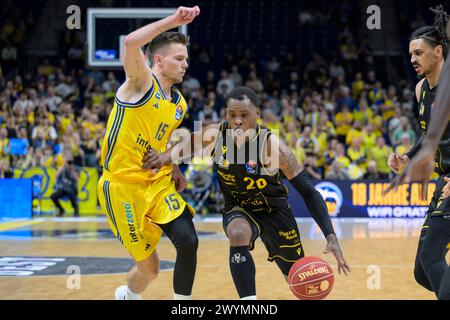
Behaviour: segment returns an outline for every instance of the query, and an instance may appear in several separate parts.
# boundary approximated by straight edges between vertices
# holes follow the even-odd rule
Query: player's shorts
[[[450,216],[450,197],[444,198],[443,196],[444,188],[446,184],[444,177],[450,177],[450,174],[440,175],[436,182],[436,187],[430,204],[426,215],[437,216]]]
[[[147,258],[152,254],[162,235],[162,231],[158,224],[165,224],[172,221],[181,215],[187,205],[192,215],[194,215],[194,210],[190,207],[176,190],[175,185],[170,175],[165,176],[158,180],[153,182],[144,184],[136,183],[131,183],[113,182],[104,174],[99,181],[97,189],[100,204],[103,210],[107,215],[109,225],[115,236],[129,252],[132,257],[137,261],[141,261]]]
[[[272,261],[276,259],[280,259],[287,262],[293,263],[304,256],[304,252],[297,224],[290,207],[286,206],[269,213],[251,213],[238,206],[226,207],[223,213],[223,227],[226,235],[227,225],[235,218],[242,218],[248,221],[252,230],[252,237],[249,249],[253,250],[255,240],[260,237],[268,252],[268,260]]]

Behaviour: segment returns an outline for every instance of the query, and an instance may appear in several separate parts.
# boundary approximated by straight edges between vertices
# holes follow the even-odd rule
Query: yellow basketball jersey
[[[172,172],[172,165],[163,166],[156,174],[149,170],[142,169],[144,153],[151,148],[164,153],[170,136],[175,129],[180,125],[187,111],[187,105],[185,99],[177,89],[171,88],[172,102],[167,99],[155,75],[153,75],[151,88],[140,101],[133,103],[122,102],[116,96],[114,105],[108,120],[107,129],[102,145],[101,160],[104,170],[104,174],[110,181],[125,182],[145,182],[154,181]]]

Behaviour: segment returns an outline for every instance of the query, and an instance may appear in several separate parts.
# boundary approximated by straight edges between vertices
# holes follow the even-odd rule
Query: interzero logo
[[[134,219],[132,211],[132,207],[131,204],[127,203],[123,203],[124,206],[127,219],[129,231],[129,234],[132,240],[130,241],[133,243],[138,242],[139,240],[136,230],[135,222]]]

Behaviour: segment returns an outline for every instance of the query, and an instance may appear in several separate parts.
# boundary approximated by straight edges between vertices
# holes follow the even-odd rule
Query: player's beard
[[[422,73],[418,73],[416,74],[417,78],[418,81],[419,79],[419,81],[423,79],[424,77],[425,79],[425,75],[422,71]]]

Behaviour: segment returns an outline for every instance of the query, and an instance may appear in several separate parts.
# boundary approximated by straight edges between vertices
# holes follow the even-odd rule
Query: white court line
[[[393,269],[414,268],[414,266],[413,265],[405,264],[392,264],[382,265],[372,264],[369,264],[365,265],[350,265],[350,269],[366,269],[370,266],[377,266],[381,268],[381,269],[385,268],[386,269]],[[225,264],[198,264],[197,267],[212,268],[217,268],[224,267],[229,268],[229,264],[227,263],[223,263]],[[273,265],[269,264],[270,265],[265,265],[255,264],[256,267],[273,267]],[[337,265],[330,264],[331,267],[336,269],[337,271]]]

